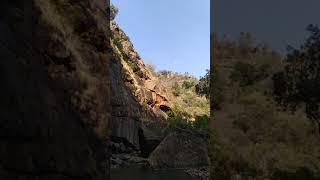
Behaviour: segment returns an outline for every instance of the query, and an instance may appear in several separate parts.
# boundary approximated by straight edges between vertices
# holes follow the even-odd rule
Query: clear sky
[[[267,42],[269,45],[277,50],[285,51],[286,45],[291,45],[298,47],[306,37],[305,27],[310,23],[319,25],[320,21],[320,0],[213,0],[212,6],[213,8],[211,22],[212,22],[212,29],[220,35],[223,34],[228,34],[234,37],[238,35],[241,31],[246,32],[250,32],[254,37],[260,41]]]
[[[138,52],[145,62],[155,65],[157,70],[161,70],[165,69],[183,73],[188,72],[198,77],[205,74],[205,69],[209,69],[210,65],[210,0],[111,0],[111,3],[115,5],[119,8],[119,13],[115,21],[120,25],[130,38]]]

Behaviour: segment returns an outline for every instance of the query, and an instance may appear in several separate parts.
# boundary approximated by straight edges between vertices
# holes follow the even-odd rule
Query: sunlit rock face
[[[154,75],[141,58],[134,48],[129,38],[115,22],[112,22],[111,24],[113,53],[111,65],[111,74],[112,80],[111,84],[112,94],[111,100],[112,104],[112,136],[115,139],[123,138],[123,141],[127,141],[139,149],[141,144],[139,141],[139,136],[143,135],[140,131],[147,127],[149,123],[158,122],[161,124],[167,117],[166,112],[170,110],[170,103],[165,89],[161,84],[158,78]]]
[[[0,147],[0,179],[21,179],[60,180],[65,179],[94,180],[109,180],[109,152],[107,148],[110,132],[109,127],[111,115],[110,97],[110,75],[108,71],[110,64],[109,22],[105,14],[106,5],[104,0],[84,0],[80,1],[62,0],[56,1],[40,0],[18,1],[1,1],[0,38],[0,77],[2,85],[0,89],[1,98],[0,105],[0,134],[1,138]]]

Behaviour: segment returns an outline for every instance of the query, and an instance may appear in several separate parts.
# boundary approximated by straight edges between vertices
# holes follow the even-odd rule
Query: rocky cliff
[[[109,179],[109,144],[110,140],[124,144],[137,152],[139,149],[146,158],[157,146],[161,140],[153,130],[162,128],[171,105],[166,91],[161,82],[146,65],[134,48],[130,40],[117,24],[108,18],[108,7],[104,0],[15,0],[1,2],[0,21],[0,78],[2,85],[0,89],[1,98],[0,107],[0,179],[43,179],[56,180],[65,179],[96,180]],[[144,158],[135,161],[145,162]]]
[[[170,110],[170,105],[165,88],[161,86],[159,79],[153,75],[134,48],[129,38],[117,24],[116,22],[112,21],[111,24],[112,38],[111,42],[113,49],[113,54],[111,64],[111,75],[112,79],[111,88],[112,96],[111,100],[112,106],[112,122],[112,135],[113,139],[121,139],[134,147],[134,148],[139,149],[141,145],[141,138],[144,139],[146,135],[145,129],[154,124],[158,125],[167,118],[166,112]]]
[[[0,108],[0,179],[32,179],[59,180],[63,179],[104,180],[109,179],[109,153],[107,148],[111,113],[110,104],[110,75],[108,70],[110,58],[108,53],[110,49],[109,36],[109,20],[106,16],[106,5],[104,0],[14,0],[14,1],[1,1],[0,32],[0,51],[1,59],[0,63],[1,95]]]
[[[193,110],[201,113],[200,110],[205,109],[203,114],[207,114],[209,110],[208,101],[205,97],[198,97],[195,92],[194,87],[197,79],[191,76],[174,73],[155,72],[143,62],[143,60],[136,51],[129,38],[116,22],[112,21],[111,24],[112,37],[111,42],[112,49],[111,72],[111,89],[112,95],[111,99],[112,109],[111,119],[112,133],[112,155],[111,162],[112,168],[116,168],[128,166],[149,167],[156,169],[195,168],[204,167],[208,166],[207,138],[197,131],[190,130],[176,130],[167,134],[163,133],[168,127],[168,114],[172,113],[175,104],[183,104],[188,113]],[[185,87],[181,84],[189,83],[189,88],[183,89],[183,93],[178,97],[173,95],[172,88],[174,82],[178,82],[181,87]],[[197,115],[196,113],[191,115]]]

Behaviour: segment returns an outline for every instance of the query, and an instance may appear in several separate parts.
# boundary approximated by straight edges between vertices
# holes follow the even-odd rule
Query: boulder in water
[[[167,169],[186,168],[208,166],[209,162],[207,146],[207,138],[204,136],[198,133],[186,130],[179,130],[170,134],[166,137],[164,139],[150,155],[149,160],[151,167],[157,169]]]

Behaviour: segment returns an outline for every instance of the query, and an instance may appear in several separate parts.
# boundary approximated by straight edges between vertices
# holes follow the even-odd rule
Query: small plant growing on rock
[[[114,20],[117,15],[119,11],[119,10],[116,6],[112,5],[110,7],[110,19],[113,20]]]

